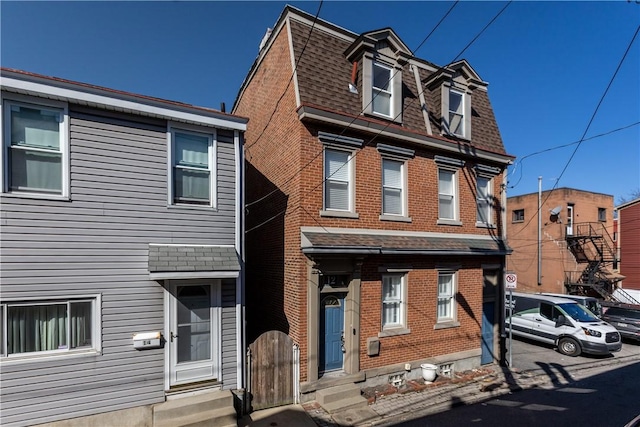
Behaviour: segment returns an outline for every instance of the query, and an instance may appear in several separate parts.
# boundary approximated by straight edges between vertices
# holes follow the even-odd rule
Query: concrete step
[[[154,420],[153,427],[237,427],[237,415],[234,408],[223,408],[219,409],[194,413],[177,418],[167,418],[159,420]]]
[[[207,426],[214,427],[232,425],[236,426],[236,412],[234,408],[233,394],[227,390],[225,391],[216,391],[185,397],[178,398],[155,405],[153,409],[153,419],[154,427],[160,426],[165,427],[189,426],[194,427]],[[216,419],[220,417],[222,424],[216,424],[212,422]],[[233,424],[228,423],[232,415],[233,420]]]
[[[355,384],[351,383],[317,390],[315,398],[318,403],[323,407],[327,404],[346,399],[361,396],[361,389]]]
[[[362,409],[367,407],[368,403],[367,399],[362,396],[355,396],[336,401],[320,405],[329,413],[332,414],[348,410]]]

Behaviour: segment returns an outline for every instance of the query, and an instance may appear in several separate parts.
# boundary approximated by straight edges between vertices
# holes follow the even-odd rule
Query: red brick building
[[[507,232],[509,246],[514,250],[508,260],[508,270],[517,273],[519,291],[528,292],[568,293],[570,283],[578,283],[589,266],[588,260],[580,258],[570,246],[574,242],[574,248],[587,247],[587,254],[593,258],[594,265],[601,260],[599,254],[591,254],[585,242],[604,248],[602,256],[607,260],[605,267],[612,279],[620,278],[614,274],[617,264],[612,259],[615,255],[613,219],[614,204],[613,196],[609,195],[568,188],[558,188],[554,190],[543,191],[540,196],[536,193],[508,197]],[[540,216],[540,228],[538,221],[538,208],[539,198],[541,203]],[[540,235],[540,255],[537,249]]]
[[[621,205],[617,207],[619,232],[618,245],[620,256],[620,272],[625,278],[622,283],[623,289],[640,290],[640,198]]]
[[[420,376],[420,363],[436,363],[444,373],[472,368],[499,359],[500,290],[508,248],[504,241],[504,170],[513,157],[506,154],[487,93],[487,85],[464,59],[441,67],[416,57],[391,28],[356,34],[287,6],[272,31],[266,35],[258,55],[239,92],[232,112],[250,118],[246,134],[247,320],[249,341],[270,328],[288,333],[300,347],[301,389],[304,399],[317,390],[340,381],[372,384]]]

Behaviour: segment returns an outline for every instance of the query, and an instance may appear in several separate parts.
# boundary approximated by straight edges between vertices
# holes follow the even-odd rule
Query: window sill
[[[67,202],[72,200],[69,196],[61,195],[55,195],[39,193],[34,193],[12,192],[3,192],[1,196],[9,198],[32,199],[47,200],[56,201],[60,201]]]
[[[400,215],[395,215],[383,214],[378,218],[382,221],[386,221],[405,222],[409,223],[413,221],[412,220],[411,217],[402,216]]]
[[[211,211],[217,211],[216,207],[201,205],[179,204],[171,204],[166,206],[169,209],[192,210]]]
[[[456,321],[446,321],[448,322],[436,323],[434,326],[433,330],[446,329],[460,327],[460,323]]]
[[[82,350],[72,350],[63,352],[42,354],[32,353],[24,356],[19,354],[8,356],[4,356],[0,357],[0,363],[4,364],[11,363],[9,364],[32,363],[43,362],[48,360],[70,358],[75,358],[97,356],[101,356],[101,351],[93,349],[84,349]]]
[[[411,333],[410,329],[398,327],[399,328],[394,328],[386,329],[378,333],[378,338],[397,336],[402,335],[406,335]]]
[[[322,217],[331,217],[344,218],[359,219],[359,214],[354,212],[344,211],[322,210],[318,213]]]
[[[461,226],[463,225],[461,221],[457,220],[443,219],[438,219],[437,221],[437,225],[444,225]]]
[[[496,225],[482,222],[476,222],[476,227],[479,228],[496,229]]]
[[[524,220],[514,220],[511,222],[515,224],[518,223],[524,223]]]

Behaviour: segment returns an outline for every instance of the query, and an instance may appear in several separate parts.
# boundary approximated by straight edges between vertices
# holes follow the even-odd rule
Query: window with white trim
[[[464,124],[465,120],[464,113],[465,109],[464,100],[464,94],[460,92],[450,89],[449,92],[449,131],[453,134],[461,137],[465,137],[465,128]]]
[[[457,194],[457,175],[456,171],[450,169],[440,168],[438,170],[438,182],[439,204],[439,219],[450,220],[458,220]]]
[[[0,304],[1,355],[9,357],[38,354],[42,355],[91,350],[99,350],[99,334],[98,303],[96,297],[61,300],[6,302]]]
[[[403,274],[388,274],[382,276],[382,330],[388,329],[401,328],[406,327],[406,276]]]
[[[488,225],[492,224],[492,185],[492,179],[486,177],[478,176],[477,179],[477,222],[480,224]]]
[[[324,210],[329,211],[338,211],[353,212],[353,167],[351,159],[353,154],[351,151],[347,151],[325,148],[324,153]]]
[[[437,316],[437,322],[452,322],[456,320],[456,307],[455,303],[456,283],[456,272],[452,271],[439,271],[438,276]]]
[[[406,215],[405,165],[404,161],[382,158],[382,209],[383,215],[395,215],[402,216]]]
[[[372,111],[377,114],[392,117],[393,115],[392,105],[393,91],[392,81],[393,77],[393,69],[387,66],[377,62],[373,62],[372,103]]]
[[[171,178],[171,204],[197,205],[215,207],[215,134],[197,132],[172,127],[171,132],[172,161]]]
[[[51,196],[68,196],[68,117],[65,104],[59,103],[34,104],[10,100],[3,100],[3,128],[5,145],[3,152],[4,165],[3,188],[5,192]]]

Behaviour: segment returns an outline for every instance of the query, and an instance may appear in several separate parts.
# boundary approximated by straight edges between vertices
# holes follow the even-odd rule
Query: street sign
[[[505,288],[508,289],[516,289],[517,287],[517,275],[514,273],[506,273],[505,276]]]

